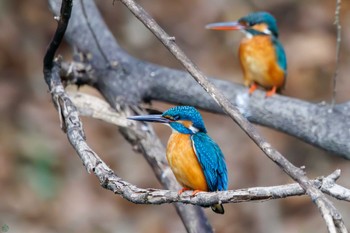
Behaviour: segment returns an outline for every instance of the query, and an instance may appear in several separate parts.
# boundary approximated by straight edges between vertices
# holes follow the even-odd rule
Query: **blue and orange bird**
[[[208,24],[205,28],[216,30],[240,30],[247,36],[240,42],[239,53],[239,57],[244,77],[244,84],[250,87],[249,94],[252,94],[256,89],[258,85],[270,90],[266,93],[266,97],[270,97],[276,93],[276,91],[281,91],[284,87],[286,79],[287,69],[287,64],[285,52],[282,45],[278,39],[278,29],[276,20],[272,15],[266,12],[255,12],[241,18],[237,21],[229,22],[224,22]]]
[[[127,117],[128,119],[140,121],[164,123],[171,127],[172,133],[168,141],[166,152],[166,156],[169,164],[177,180],[183,188],[179,192],[179,194],[186,190],[193,190],[192,196],[201,191],[207,191],[211,192],[227,190],[228,181],[226,163],[222,152],[219,147],[207,133],[201,114],[193,107],[188,106],[178,106],[169,109],[160,115],[148,115]],[[216,204],[211,207],[213,211],[220,214],[225,213],[222,204]]]

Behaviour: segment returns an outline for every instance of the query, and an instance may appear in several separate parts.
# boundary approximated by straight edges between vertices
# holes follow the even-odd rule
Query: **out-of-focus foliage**
[[[0,4],[0,218],[0,226],[12,233],[23,232],[87,232],[183,232],[185,231],[172,205],[150,206],[134,205],[100,187],[95,177],[88,175],[60,129],[58,115],[52,104],[42,73],[42,59],[47,45],[55,29],[56,25],[45,1],[39,0],[26,1],[14,0],[2,0]],[[276,16],[280,29],[281,40],[285,47],[288,59],[288,78],[285,95],[316,102],[325,101],[329,102],[335,61],[335,36],[334,17],[335,1],[299,1],[295,0],[243,1],[232,1],[226,0],[212,1],[158,0],[152,1],[140,0],[140,4],[157,20],[206,74],[223,79],[241,82],[241,73],[237,56],[237,48],[242,35],[238,32],[216,32],[204,30],[204,25],[211,22],[234,20],[252,11],[265,9]],[[225,206],[226,212],[224,216],[215,215],[209,210],[205,210],[217,232],[327,232],[317,209],[306,196],[262,203],[245,203]],[[226,157],[229,170],[229,189],[289,183],[290,179],[284,174],[257,149],[232,121],[222,116],[203,113],[209,133],[220,145]],[[117,128],[96,120],[84,119],[84,125],[89,143],[122,178],[142,187],[161,188],[141,155],[135,154],[119,134]],[[113,6],[111,1],[98,1],[99,8],[122,47],[136,57],[170,67],[182,68],[151,34],[117,0]],[[349,162],[326,153],[280,133],[260,127],[261,133],[290,160],[297,166],[305,165],[309,177],[327,175],[337,168],[341,168],[343,172],[340,183],[350,188]],[[343,1],[341,20],[343,27],[343,39],[341,53],[340,75],[338,79],[338,102],[350,100],[350,82],[347,76],[350,72],[349,60],[350,50],[350,5],[348,1]],[[334,201],[342,213],[346,224],[350,224],[349,204]],[[166,127],[156,126],[157,131],[165,144],[170,132]],[[67,60],[71,58],[71,48],[64,43],[59,50]],[[168,104],[154,103],[158,109],[167,109]],[[90,88],[81,89],[92,94],[98,94]]]

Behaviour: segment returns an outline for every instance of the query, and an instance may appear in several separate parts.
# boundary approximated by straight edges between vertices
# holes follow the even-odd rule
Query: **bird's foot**
[[[250,85],[249,91],[249,95],[253,95],[251,94],[257,89],[258,85],[255,83],[254,83]]]
[[[184,192],[188,190],[192,190],[191,189],[184,187],[182,189],[178,191],[178,195],[180,195]]]
[[[273,86],[271,90],[266,92],[266,98],[273,96],[276,92],[277,88],[276,86]]]

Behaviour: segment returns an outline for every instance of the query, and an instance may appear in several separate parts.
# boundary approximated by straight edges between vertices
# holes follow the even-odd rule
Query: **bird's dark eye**
[[[176,121],[180,119],[180,116],[178,115],[174,115],[173,117],[173,121],[174,120]]]
[[[246,21],[243,20],[239,21],[239,23],[240,24],[245,27],[253,26],[251,25],[252,24]]]
[[[164,118],[166,118],[172,121],[176,121],[178,119],[175,118],[176,116],[165,115]]]
[[[254,26],[256,24],[252,22],[246,22],[247,26],[250,27]]]

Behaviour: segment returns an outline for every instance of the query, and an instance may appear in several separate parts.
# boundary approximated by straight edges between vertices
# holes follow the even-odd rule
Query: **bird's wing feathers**
[[[272,38],[272,43],[275,48],[277,60],[277,62],[281,69],[283,69],[285,75],[284,76],[284,82],[282,86],[282,90],[284,87],[286,82],[287,76],[287,60],[286,55],[284,49],[282,45],[277,38],[273,37]]]
[[[209,191],[216,191],[227,190],[227,185],[228,181],[227,174],[227,170],[225,161],[224,156],[219,147],[207,134],[199,132],[191,136],[192,143],[197,157],[202,168],[208,185]]]
[[[279,40],[273,37],[272,40],[272,42],[275,48],[277,57],[277,61],[280,67],[285,71],[287,71],[287,64],[286,55],[282,45],[279,41]]]

